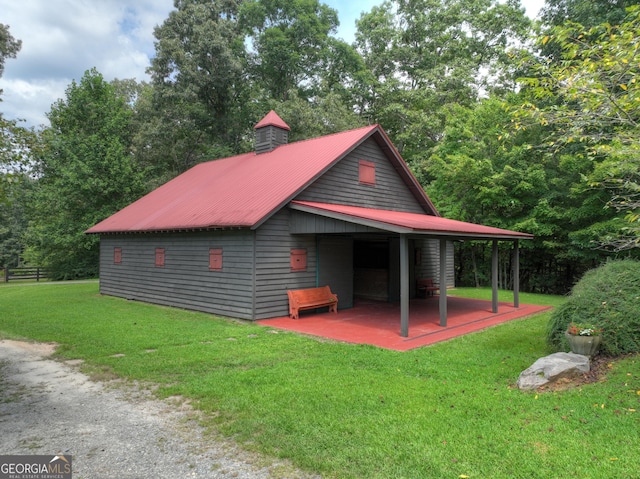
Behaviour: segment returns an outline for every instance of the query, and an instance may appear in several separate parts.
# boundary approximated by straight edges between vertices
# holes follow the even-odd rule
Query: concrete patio
[[[536,314],[550,308],[546,306],[523,305],[515,309],[511,303],[500,302],[497,313],[492,313],[492,301],[447,296],[447,306],[448,318],[446,327],[440,326],[438,303],[438,295],[420,299],[412,299],[410,303],[409,326],[409,336],[404,338],[400,334],[400,303],[379,302],[367,300],[357,300],[352,308],[339,310],[337,314],[325,312],[317,313],[312,311],[301,314],[299,319],[294,320],[288,317],[276,318],[258,321],[261,325],[357,344],[368,344],[392,350],[405,351],[447,340],[512,320],[522,318]]]

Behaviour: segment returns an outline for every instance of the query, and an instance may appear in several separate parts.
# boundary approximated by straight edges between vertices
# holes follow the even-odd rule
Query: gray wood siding
[[[353,307],[354,285],[353,250],[353,238],[341,236],[319,236],[318,241],[318,286],[329,285],[332,292],[338,295],[338,310]]]
[[[374,140],[368,139],[295,198],[296,200],[322,202],[419,213],[424,213],[423,209],[377,144]],[[376,173],[376,185],[360,184],[359,179],[359,160],[365,160],[375,163]]]
[[[316,267],[316,240],[315,235],[290,235],[289,230],[289,211],[285,208],[273,216],[256,231],[255,269],[256,280],[255,313],[254,319],[263,319],[288,315],[288,297],[286,291],[290,289],[311,288],[317,286]],[[291,249],[307,249],[307,271],[291,272],[290,259]]]
[[[439,252],[440,248],[439,243],[439,239],[419,238],[415,240],[415,248],[421,248],[422,252],[421,264],[415,265],[415,275],[416,279],[421,278],[432,278],[436,284],[439,282]],[[455,287],[454,254],[454,244],[451,242],[447,242],[447,288]]]
[[[221,232],[147,235],[110,235],[101,237],[100,268],[100,293],[136,300],[252,320],[253,276],[253,231],[221,231]],[[210,271],[209,266],[209,248],[223,248],[223,271]],[[165,267],[155,267],[155,248],[165,248]],[[114,247],[122,248],[122,264],[114,264]]]
[[[320,234],[331,234],[381,233],[388,234],[387,232],[379,229],[325,217],[293,210],[290,213],[290,232],[293,234],[311,234],[315,233]]]
[[[270,151],[272,151],[276,146],[288,143],[288,131],[271,125],[258,129],[255,133],[255,150],[258,154]]]

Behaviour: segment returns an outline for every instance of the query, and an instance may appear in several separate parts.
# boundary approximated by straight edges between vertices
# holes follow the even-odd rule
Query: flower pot
[[[602,336],[598,335],[592,336],[585,336],[573,335],[565,332],[565,335],[569,344],[570,348],[573,353],[589,356],[593,356],[598,350],[601,344]]]

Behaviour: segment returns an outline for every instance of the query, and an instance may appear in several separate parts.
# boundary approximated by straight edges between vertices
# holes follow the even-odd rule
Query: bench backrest
[[[309,303],[320,302],[328,300],[333,297],[329,286],[324,286],[322,287],[298,290],[292,290],[288,291],[290,298],[294,300],[299,303]]]
[[[432,287],[434,286],[433,281],[433,279],[429,278],[425,278],[423,279],[419,279],[417,280],[417,284],[418,288],[427,288]]]

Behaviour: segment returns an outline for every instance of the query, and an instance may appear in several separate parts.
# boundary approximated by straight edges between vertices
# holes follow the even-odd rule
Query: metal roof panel
[[[254,152],[199,164],[89,229],[87,233],[144,232],[235,227],[254,227],[293,198],[300,191],[323,173],[338,160],[374,132],[381,130],[376,125],[279,146],[272,151],[258,155]]]

